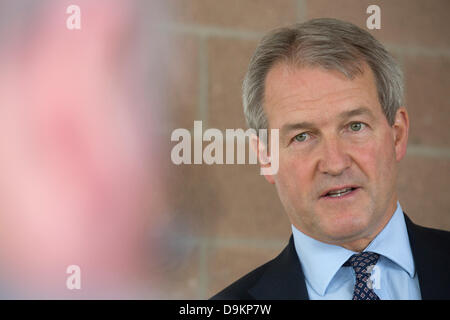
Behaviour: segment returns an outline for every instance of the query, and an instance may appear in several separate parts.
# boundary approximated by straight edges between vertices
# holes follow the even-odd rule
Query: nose
[[[332,138],[325,139],[322,141],[322,145],[320,149],[320,156],[318,164],[318,168],[321,173],[328,174],[333,176],[337,176],[341,175],[344,171],[350,167],[351,163],[351,159],[349,154],[347,153],[346,148],[338,138],[334,137]]]

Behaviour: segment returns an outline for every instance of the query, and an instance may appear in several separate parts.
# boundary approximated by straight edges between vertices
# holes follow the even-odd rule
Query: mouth
[[[329,199],[327,200],[341,199],[348,198],[354,195],[360,188],[361,187],[355,186],[342,186],[344,187],[339,187],[327,190],[320,197],[320,199]]]

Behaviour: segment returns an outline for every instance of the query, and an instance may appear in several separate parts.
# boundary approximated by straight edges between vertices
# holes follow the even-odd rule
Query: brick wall
[[[193,130],[193,120],[203,120],[203,128],[245,128],[241,102],[241,83],[250,57],[259,39],[272,28],[316,17],[333,17],[347,20],[365,28],[367,6],[377,3],[381,9],[381,30],[370,31],[374,36],[383,42],[399,61],[405,73],[406,89],[406,105],[410,114],[411,128],[407,155],[401,165],[399,184],[399,195],[403,208],[415,222],[427,226],[450,230],[450,133],[447,127],[450,123],[450,105],[448,91],[450,87],[450,21],[448,17],[450,2],[446,0],[403,0],[387,1],[345,0],[241,0],[223,1],[201,0],[169,0],[168,5],[172,16],[164,27],[171,34],[175,50],[168,61],[167,70],[172,89],[167,92],[167,111],[169,123],[165,137],[170,144],[170,132],[177,127]],[[166,244],[171,257],[165,268],[169,275],[163,297],[170,298],[203,299],[209,297],[249,271],[277,255],[287,242],[290,232],[290,225],[273,186],[266,183],[255,165],[184,165],[178,166],[168,163],[168,222],[171,232]]]

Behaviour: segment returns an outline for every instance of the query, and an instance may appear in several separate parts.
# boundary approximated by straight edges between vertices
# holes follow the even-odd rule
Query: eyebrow
[[[358,108],[342,112],[336,117],[342,121],[355,116],[365,115],[368,116],[373,119],[374,118],[374,114],[373,113],[369,108],[365,107],[358,107]],[[308,129],[315,128],[316,126],[313,122],[309,122],[305,121],[304,122],[290,123],[288,123],[282,126],[280,131],[282,135],[289,133],[291,131],[295,130]]]
[[[343,119],[343,120],[346,119],[356,116],[364,115],[374,118],[374,114],[373,113],[369,108],[365,107],[358,107],[358,108],[351,110],[342,112],[342,113],[338,115],[338,118]]]

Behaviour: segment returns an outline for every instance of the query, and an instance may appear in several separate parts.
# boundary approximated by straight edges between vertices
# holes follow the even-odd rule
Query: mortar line
[[[445,159],[450,159],[450,148],[444,147],[435,147],[431,146],[419,145],[411,144],[413,145],[408,145],[407,150],[407,155],[412,156],[416,156],[432,158]]]
[[[307,5],[305,0],[295,0],[296,8],[296,18],[297,22],[305,22],[307,18]]]
[[[288,240],[288,235],[282,239],[272,238],[271,239],[261,238],[253,238],[233,237],[231,238],[206,236],[206,237],[193,236],[185,237],[175,240],[181,245],[198,246],[205,245],[209,248],[227,248],[239,246],[244,246],[254,248],[262,248],[260,249],[269,248],[267,249],[275,248],[279,248],[279,247],[287,244]]]
[[[208,264],[208,244],[209,240],[204,238],[202,238],[200,244],[199,267],[199,285],[197,295],[199,300],[200,299],[206,299],[207,291],[208,290],[209,276],[207,262]]]
[[[400,45],[396,45],[391,43],[384,43],[388,50],[399,55],[406,56],[414,56],[437,57],[450,57],[450,48],[442,48],[436,47],[432,48],[417,46]]]
[[[202,37],[219,37],[232,38],[246,40],[258,40],[265,34],[262,32],[245,30],[226,27],[219,27],[207,25],[197,25],[178,23],[167,23],[160,25],[161,29],[180,34],[184,34],[195,35]]]
[[[204,35],[198,38],[198,64],[199,68],[198,73],[198,99],[196,120],[201,120],[203,124],[203,128],[208,128],[208,109],[209,87],[209,69],[208,56],[207,39]]]
[[[166,31],[173,32],[179,34],[184,34],[195,35],[204,38],[213,37],[232,38],[240,40],[258,40],[264,36],[264,32],[246,30],[227,27],[221,27],[206,25],[195,25],[171,22],[162,24],[159,27]],[[386,42],[382,43],[391,51],[400,54],[412,56],[429,56],[434,57],[443,56],[447,57],[450,56],[450,48],[440,47],[436,47],[430,48],[426,46],[406,45],[397,44]],[[306,21],[307,13],[307,6],[305,0],[295,0],[297,3],[296,16],[299,22]]]

